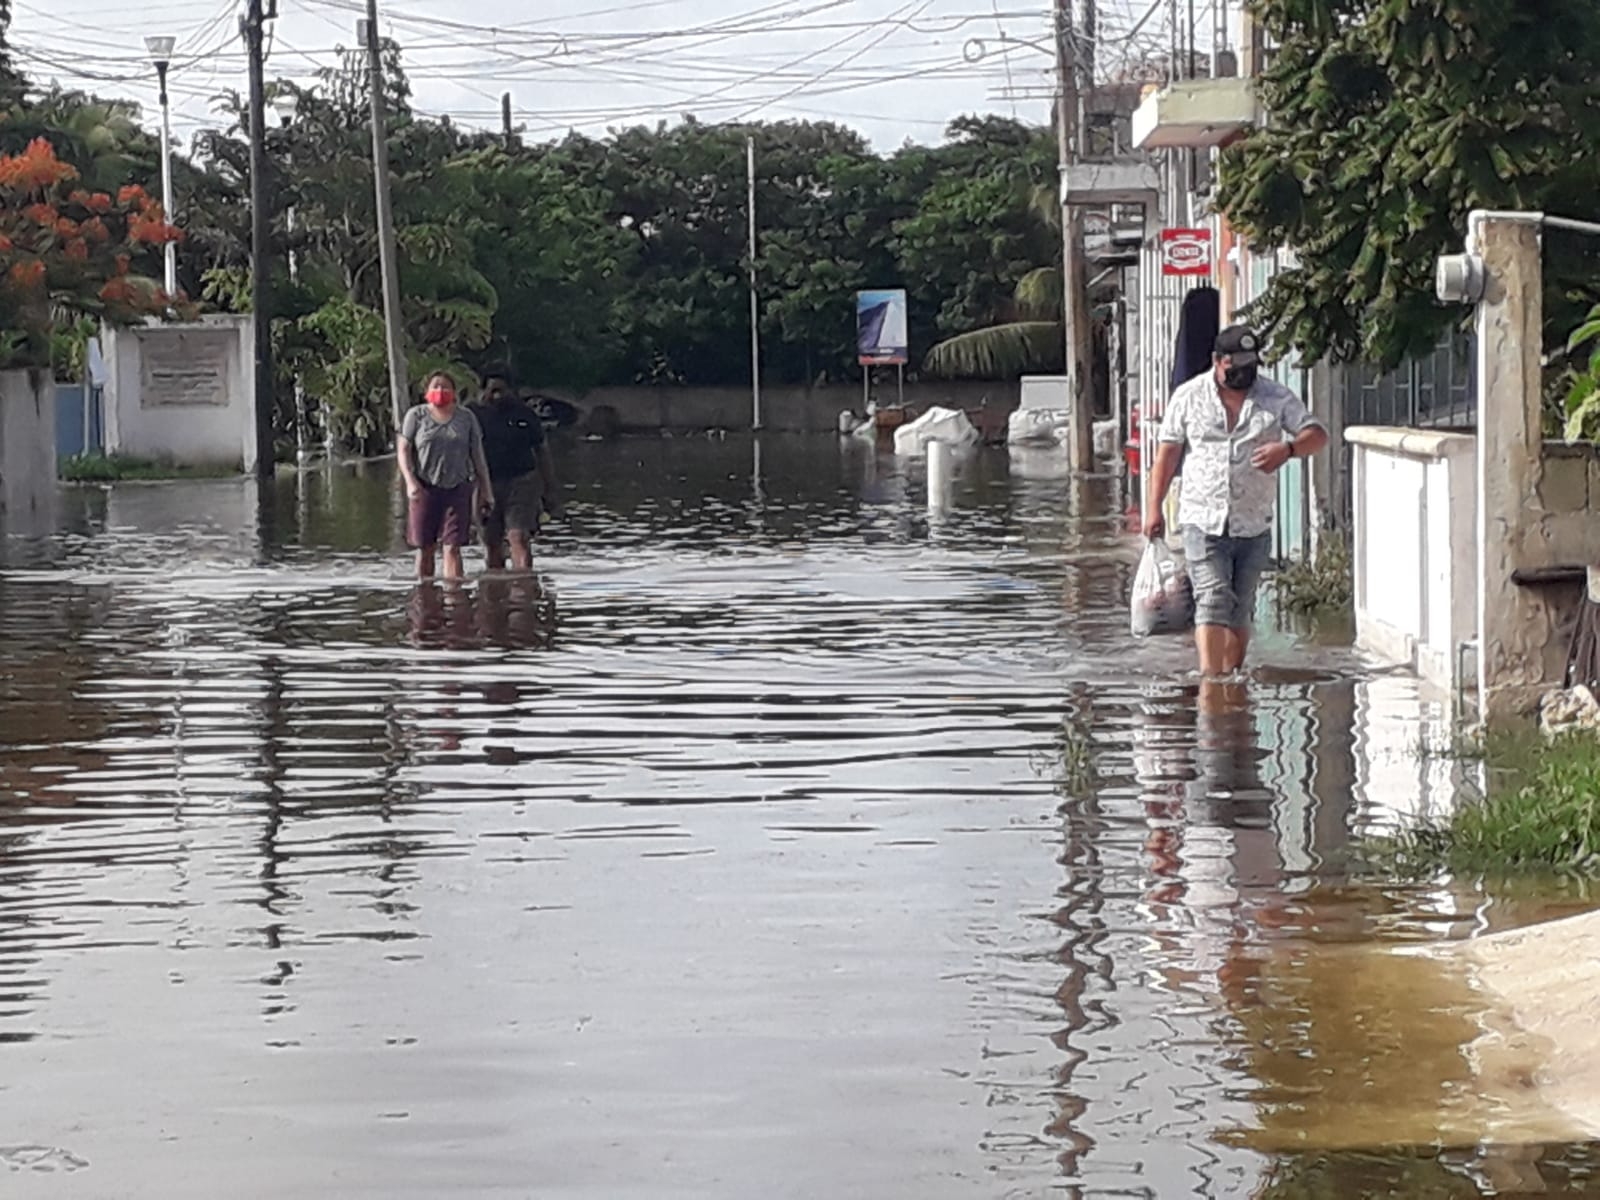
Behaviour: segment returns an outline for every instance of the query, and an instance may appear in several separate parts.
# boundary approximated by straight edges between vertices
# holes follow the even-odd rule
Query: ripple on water
[[[0,1161],[44,1197],[75,1173],[97,1194],[210,1197],[270,1181],[281,1194],[686,1196],[1464,1195],[1520,1180],[1580,1193],[1593,1168],[1582,1146],[1417,1149],[1434,1117],[1471,1135],[1455,1046],[1475,1015],[1470,994],[1432,992],[1424,1054],[1383,1054],[1415,1033],[1391,1018],[1408,996],[1371,948],[1515,924],[1550,910],[1549,897],[1486,896],[1466,887],[1375,887],[1350,874],[1348,850],[1360,832],[1449,802],[1451,766],[1414,752],[1440,715],[1408,682],[1268,626],[1256,680],[1232,693],[1198,687],[1181,643],[1130,641],[1124,605],[1131,561],[1109,479],[1076,488],[984,454],[966,463],[952,513],[931,523],[919,503],[920,469],[820,439],[565,446],[572,522],[546,540],[538,576],[417,589],[408,581],[391,478],[376,465],[281,480],[259,503],[253,484],[211,483],[67,493],[54,535],[6,541],[0,593],[0,1068]]]

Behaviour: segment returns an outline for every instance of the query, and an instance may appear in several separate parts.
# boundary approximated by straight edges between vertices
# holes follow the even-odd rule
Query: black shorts
[[[496,545],[503,542],[509,533],[521,533],[531,537],[539,532],[543,496],[541,476],[535,471],[508,479],[492,480],[493,510],[484,522],[483,535],[487,544]]]

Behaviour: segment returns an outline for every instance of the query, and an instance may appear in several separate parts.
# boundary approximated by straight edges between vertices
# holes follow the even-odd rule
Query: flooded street
[[[949,513],[929,521],[920,468],[823,438],[582,443],[561,452],[572,517],[544,542],[537,581],[472,579],[464,591],[413,586],[388,464],[282,478],[263,499],[249,481],[64,491],[54,526],[7,537],[0,567],[0,1194],[42,1198],[381,1197],[1300,1197],[1600,1194],[1600,1160],[1552,1115],[1489,1145],[1459,1048],[1476,1034],[1479,1003],[1465,982],[1352,963],[1361,948],[1465,936],[1595,906],[1581,897],[1363,881],[1349,852],[1361,834],[1449,804],[1458,767],[1422,752],[1448,730],[1447,706],[1342,649],[1267,625],[1248,687],[1200,692],[1184,643],[1130,639],[1126,603],[1134,556],[1109,479],[1074,488],[998,451],[966,463]]]

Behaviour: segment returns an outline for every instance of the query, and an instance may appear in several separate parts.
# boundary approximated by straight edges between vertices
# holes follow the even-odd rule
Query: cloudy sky
[[[707,121],[797,118],[833,119],[860,129],[882,150],[909,140],[935,142],[952,116],[983,110],[1040,122],[1047,118],[1052,77],[1049,6],[1034,0],[493,0],[380,0],[381,25],[403,48],[418,110],[477,126],[499,128],[501,94],[511,92],[516,123],[535,139],[553,138],[573,127],[596,134],[618,125],[672,121],[690,112]],[[175,134],[186,142],[197,129],[217,123],[212,100],[223,91],[245,87],[245,61],[237,27],[244,0],[14,0],[12,38],[14,58],[32,78],[137,99],[155,114],[155,86],[142,43],[148,33],[178,37],[172,82]],[[280,0],[267,74],[308,83],[352,43],[365,0]],[[1170,35],[1165,0],[1099,0],[1108,54],[1127,52],[1129,33],[1160,46]],[[1196,22],[1209,46],[1209,6],[1201,2]]]

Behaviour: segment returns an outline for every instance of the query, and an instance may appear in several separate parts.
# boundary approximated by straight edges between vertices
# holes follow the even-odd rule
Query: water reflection
[[[393,477],[379,465],[281,480],[63,492],[55,525],[7,537],[0,555],[0,1117],[30,1184],[64,1161],[96,1188],[130,1196],[217,1195],[269,1175],[284,1194],[338,1194],[353,1169],[385,1196],[493,1195],[549,1185],[580,1196],[759,1194],[917,1196],[1478,1194],[1535,1176],[1554,1191],[1589,1179],[1582,1146],[1417,1151],[1464,1082],[1451,1053],[1473,1020],[1472,998],[1343,954],[1520,922],[1588,899],[1364,883],[1346,851],[1359,833],[1449,797],[1454,767],[1419,753],[1441,711],[1410,683],[1284,633],[1262,639],[1262,671],[1237,688],[1192,683],[1181,642],[1131,643],[1124,604],[1131,567],[1115,479],[1064,484],[1044,465],[983,453],[962,466],[947,515],[930,530],[921,467],[825,438],[575,444],[562,449],[572,520],[540,544],[537,574],[418,586],[409,579]],[[1386,1014],[1427,987],[1431,1024],[1421,1037]]]

